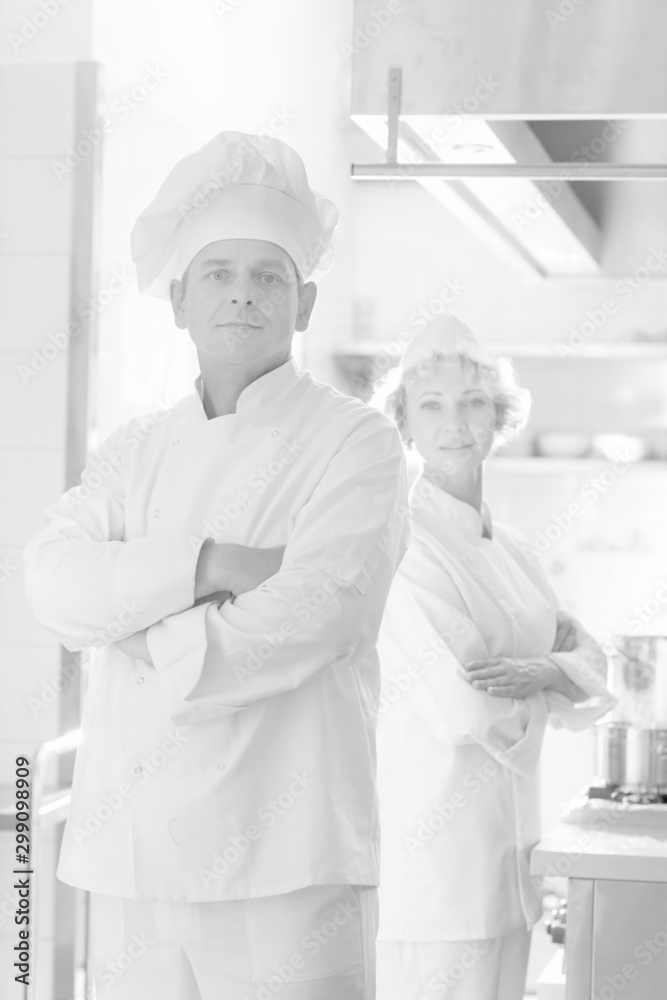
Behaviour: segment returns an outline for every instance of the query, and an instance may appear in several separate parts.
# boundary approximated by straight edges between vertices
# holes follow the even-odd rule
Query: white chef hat
[[[468,357],[472,360],[484,364],[489,363],[490,359],[469,327],[452,314],[443,314],[430,322],[423,331],[416,333],[406,347],[400,364],[404,372],[437,354],[446,357],[457,355]]]
[[[329,269],[333,255],[332,237],[340,216],[336,204],[310,188],[302,159],[290,146],[278,139],[231,131],[220,133],[197,151],[178,162],[169,174],[154,199],[140,215],[131,232],[131,245],[140,291],[168,299],[170,279],[180,278],[195,255],[204,247],[220,239],[256,239],[276,244],[289,254],[304,281],[321,275]]]

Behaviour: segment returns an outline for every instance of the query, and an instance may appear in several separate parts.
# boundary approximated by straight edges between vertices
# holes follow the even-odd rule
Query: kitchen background
[[[397,152],[405,163],[444,162],[651,164],[667,163],[666,11],[660,0],[520,0],[452,2],[386,0],[5,0],[0,11],[0,315],[1,617],[0,783],[7,803],[16,758],[77,727],[82,670],[29,615],[19,556],[45,508],[78,479],[86,448],[95,447],[122,419],[172,402],[191,389],[197,361],[186,334],[174,329],[167,304],[137,295],[129,254],[129,229],[173,163],[223,129],[266,130],[292,144],[304,158],[312,185],[337,201],[341,211],[335,266],[322,283],[311,329],[297,340],[297,359],[321,379],[368,398],[372,380],[389,367],[417,321],[451,309],[496,351],[512,355],[522,380],[533,392],[534,419],[519,441],[497,452],[488,476],[489,497],[495,517],[518,525],[534,542],[564,603],[605,643],[616,633],[667,635],[667,468],[667,185],[663,180],[565,181],[352,178],[351,164],[384,162],[390,67],[402,67],[402,119]],[[65,996],[80,905],[52,878],[59,829],[72,755],[62,754],[46,766],[39,886],[39,1000]],[[545,830],[594,774],[590,733],[549,732],[543,756],[543,821]],[[9,832],[0,832],[0,964],[6,977],[14,939]],[[554,948],[540,929],[535,934],[529,988]]]

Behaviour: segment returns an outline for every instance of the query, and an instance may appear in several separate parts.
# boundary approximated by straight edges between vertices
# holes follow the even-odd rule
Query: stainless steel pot
[[[625,787],[646,791],[654,791],[664,793],[667,789],[667,729],[638,729],[630,727],[627,734]]]
[[[595,768],[596,779],[600,784],[621,786],[625,784],[626,774],[627,724],[603,723],[594,726]]]
[[[608,687],[618,700],[618,704],[604,722],[595,725],[595,764],[597,780],[608,785],[614,785],[633,791],[667,792],[667,638],[660,636],[619,635],[612,640],[613,647],[609,660]]]
[[[595,758],[596,780],[607,785],[616,785],[628,790],[666,794],[667,790],[667,729],[650,728],[646,729],[627,724],[609,723],[599,723],[594,727],[595,737]]]

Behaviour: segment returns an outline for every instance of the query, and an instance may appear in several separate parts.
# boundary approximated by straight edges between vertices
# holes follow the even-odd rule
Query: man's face
[[[172,281],[170,290],[176,325],[181,329],[187,329],[200,355],[206,354],[227,362],[244,366],[266,360],[275,360],[281,363],[289,358],[294,332],[306,330],[316,295],[316,286],[312,281],[304,285],[298,280],[295,266],[289,255],[275,244],[258,240],[239,239],[218,241],[203,248],[190,262],[184,279]]]

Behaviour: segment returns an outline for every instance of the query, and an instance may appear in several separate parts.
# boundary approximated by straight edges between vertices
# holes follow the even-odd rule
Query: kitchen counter
[[[531,853],[531,873],[535,875],[564,878],[657,882],[667,882],[667,806],[634,806],[606,801],[577,799],[569,807],[561,821],[549,830]]]

